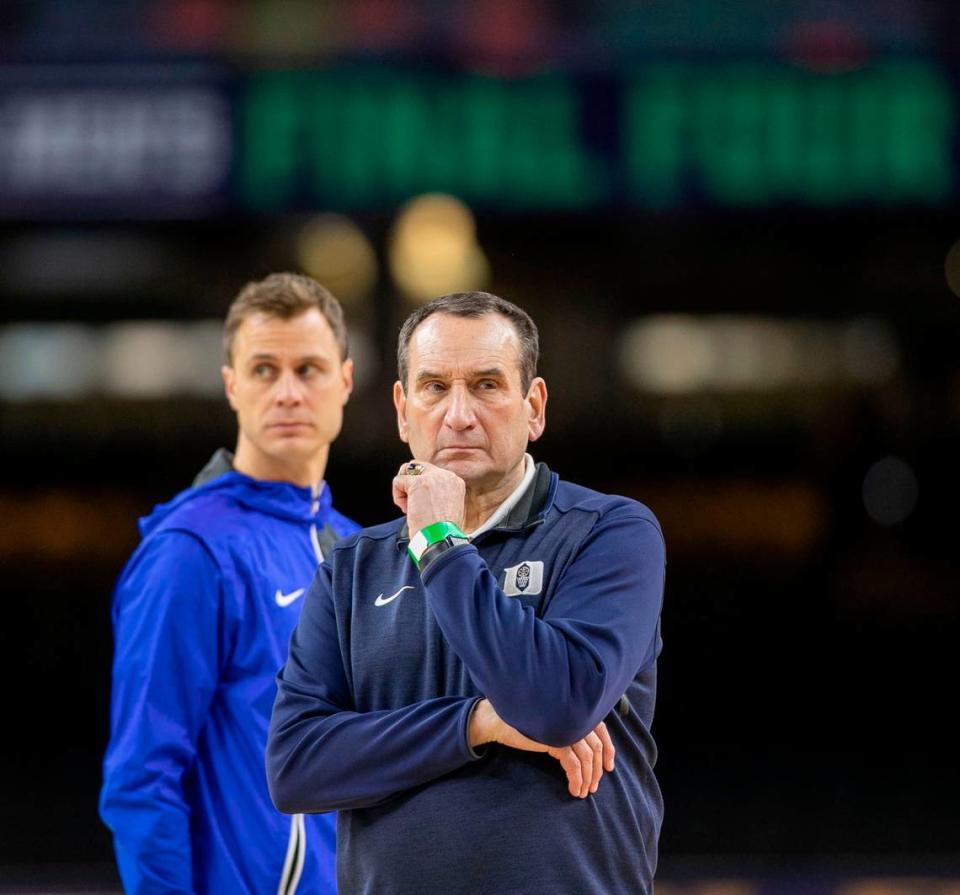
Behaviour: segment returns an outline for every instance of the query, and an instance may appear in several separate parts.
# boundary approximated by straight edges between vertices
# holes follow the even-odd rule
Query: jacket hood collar
[[[207,463],[195,477],[192,484],[194,488],[204,485],[213,479],[233,470],[234,453],[224,448],[220,448],[215,452]]]
[[[286,482],[259,480],[234,470],[232,465],[233,455],[225,449],[219,449],[194,480],[193,486],[166,503],[158,505],[150,515],[140,520],[141,534],[145,536],[175,510],[200,496],[217,494],[225,496],[242,506],[269,515],[291,521],[310,523],[326,517],[332,507],[332,495],[326,483],[321,483],[319,495],[315,497],[312,490]]]
[[[552,504],[556,493],[557,475],[551,472],[545,463],[538,461],[532,482],[521,496],[519,500],[504,520],[498,525],[483,534],[518,531],[542,521]],[[397,534],[398,544],[409,541],[410,534],[405,520]]]

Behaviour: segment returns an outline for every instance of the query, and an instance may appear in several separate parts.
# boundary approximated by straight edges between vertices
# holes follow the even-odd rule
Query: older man
[[[335,890],[333,817],[284,817],[271,804],[263,772],[263,756],[277,675],[304,596],[326,548],[358,527],[335,511],[324,478],[331,443],[338,436],[352,381],[343,314],[335,298],[317,282],[299,275],[276,274],[246,286],[231,306],[225,325],[224,390],[239,423],[236,454],[219,451],[193,486],[140,522],[143,540],[125,568],[116,588],[113,611],[116,645],[113,680],[111,738],[104,765],[101,815],[113,832],[118,865],[126,893],[332,894]]]
[[[311,587],[279,683],[268,743],[268,778],[276,805],[288,813],[339,809],[338,876],[342,890],[352,893],[647,893],[652,887],[663,802],[653,771],[656,749],[651,736],[665,562],[662,535],[653,514],[641,504],[564,482],[525,452],[544,430],[547,389],[537,374],[538,333],[527,313],[494,295],[471,293],[441,297],[414,313],[401,329],[395,401],[399,432],[414,456],[393,480],[393,498],[407,518],[360,532],[334,548]]]

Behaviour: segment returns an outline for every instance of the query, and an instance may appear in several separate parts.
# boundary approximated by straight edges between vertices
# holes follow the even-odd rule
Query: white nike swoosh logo
[[[305,588],[300,588],[288,594],[283,594],[280,589],[277,589],[275,596],[276,604],[281,607],[286,607],[290,605],[305,593]]]
[[[386,597],[381,593],[376,599],[374,603],[375,606],[383,606],[391,602],[404,591],[410,589],[414,589],[413,585],[402,586],[402,587],[392,595]]]

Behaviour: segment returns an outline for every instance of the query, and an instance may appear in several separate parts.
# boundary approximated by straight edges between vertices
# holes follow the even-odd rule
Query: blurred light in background
[[[11,325],[0,329],[0,398],[15,402],[74,399],[97,395],[124,398],[164,399],[178,394],[217,399],[224,393],[221,378],[222,320],[204,320],[189,322],[157,321],[131,321],[99,326],[65,323],[28,323]],[[355,366],[356,391],[362,390],[375,374],[376,353],[368,336],[360,330],[351,330],[348,337]]]
[[[89,69],[78,75],[65,69],[55,81],[56,70],[47,70],[44,83],[32,82],[24,86],[11,85],[0,94],[0,210],[15,216],[23,215],[27,201],[39,212],[46,205],[55,217],[63,212],[63,204],[81,200],[116,204],[131,196],[147,198],[175,213],[179,204],[211,197],[226,181],[231,160],[231,111],[228,101],[214,86],[157,81],[158,72],[147,69],[132,69],[124,87],[119,84],[123,72]]]
[[[78,397],[96,391],[100,384],[100,345],[92,327],[71,323],[37,324],[24,323],[10,326],[0,330],[0,394],[5,398],[22,401],[38,399]]]
[[[742,551],[750,552],[759,557],[783,559],[807,556],[823,541],[830,513],[829,497],[817,483],[794,477],[764,480],[730,477],[722,481],[692,477],[675,481],[644,480],[641,489],[629,494],[655,508],[664,532],[674,552],[697,552],[702,556],[721,556]]]
[[[960,881],[955,879],[919,876],[904,876],[897,878],[879,878],[855,880],[837,886],[835,890],[838,895],[956,895],[960,890]]]
[[[956,296],[960,297],[960,239],[950,247],[945,260],[945,273],[947,282],[950,289]]]
[[[527,74],[543,66],[547,62],[546,52],[551,34],[550,5],[536,0],[475,0],[470,3],[453,4],[451,20],[456,24],[451,33],[459,54],[468,64],[498,73]]]
[[[117,323],[106,328],[101,335],[103,348],[101,357],[104,392],[122,397],[162,397],[172,394],[218,395],[223,391],[219,372],[222,341],[222,325],[217,321],[204,321],[199,323],[135,322]]]
[[[244,50],[260,54],[272,55],[282,58],[297,56],[315,57],[336,49],[342,49],[348,34],[345,28],[342,3],[318,3],[313,0],[286,0],[282,3],[259,2],[247,5],[249,14],[238,21]]]
[[[865,30],[851,21],[846,21],[841,18],[826,18],[818,20],[798,21],[786,35],[785,48],[789,57],[798,64],[817,72],[837,73],[853,71],[866,65],[871,54],[871,43]]]
[[[843,355],[842,366],[851,380],[868,385],[886,382],[894,378],[900,368],[901,358],[901,351],[894,332],[890,326],[876,318],[862,317],[849,322],[844,330],[842,349]]]
[[[222,0],[168,0],[164,2],[153,2],[146,11],[144,21],[145,29],[159,47],[187,52],[201,52],[205,50],[223,50],[228,44],[228,37],[235,17],[240,8],[238,4],[228,4]]]
[[[350,38],[356,46],[368,52],[386,52],[415,47],[422,53],[427,40],[427,33],[430,29],[430,20],[434,11],[416,3],[407,2],[400,4],[390,0],[356,0],[345,5],[344,15],[350,26]]]
[[[866,317],[844,322],[783,321],[772,317],[719,315],[715,316],[655,315],[637,320],[625,330],[620,343],[620,367],[626,379],[641,390],[659,395],[679,395],[706,392],[770,391],[821,385],[834,387],[867,386],[886,383],[899,370],[900,352],[894,331],[881,320]]]
[[[932,46],[936,39],[936,17],[922,4],[893,0],[868,5],[859,0],[817,0],[778,4],[763,0],[738,0],[733,16],[729,4],[703,0],[673,0],[668,4],[630,0],[609,0],[605,3],[552,4],[537,0],[447,0],[327,0],[323,2],[260,0],[73,0],[7,0],[13,11],[0,22],[0,39],[15,52],[49,57],[78,48],[96,59],[132,47],[143,53],[159,50],[184,54],[221,51],[255,55],[260,60],[287,59],[296,51],[314,60],[335,52],[346,54],[358,46],[382,51],[391,50],[419,60],[424,54],[461,61],[469,49],[468,62],[478,65],[505,62],[520,66],[524,58],[547,56],[553,64],[585,64],[585,48],[602,47],[586,59],[591,63],[631,60],[638,54],[683,49],[712,52],[755,52],[779,46],[800,56],[845,58],[864,42],[879,50],[918,51]]]
[[[367,299],[376,282],[378,270],[377,258],[371,243],[360,228],[349,217],[333,214],[325,214],[312,219],[301,228],[296,239],[297,256],[301,268],[328,288],[345,304],[353,304]]]
[[[136,531],[131,522],[144,512],[134,495],[114,489],[72,490],[51,488],[39,490],[27,495],[0,491],[0,513],[6,524],[0,528],[0,557],[6,562],[19,561],[44,562],[68,560],[87,562],[98,559],[119,562],[136,545]],[[6,872],[0,885],[0,892],[17,891],[6,887]],[[29,891],[29,886],[19,891]]]
[[[715,363],[715,350],[705,323],[692,316],[664,315],[641,320],[628,328],[621,340],[621,363],[624,373],[629,381],[645,390],[665,394],[680,394],[700,390],[708,386]]]
[[[363,391],[374,381],[379,369],[379,354],[373,340],[366,331],[358,328],[348,327],[348,340],[349,354],[354,363],[353,390],[352,394],[355,396]]]
[[[888,456],[874,463],[867,472],[863,481],[862,492],[864,506],[869,517],[878,524],[884,526],[892,526],[904,521],[910,516],[916,505],[918,494],[918,485],[917,478],[912,468],[900,458],[893,456]]]
[[[657,895],[764,895],[759,884],[741,880],[718,880],[705,883],[675,884],[664,884],[657,880]]]
[[[102,298],[102,290],[110,291],[131,286],[162,272],[165,260],[157,242],[131,233],[94,231],[68,230],[26,234],[12,239],[0,249],[0,283],[11,291],[74,294],[82,290]]]
[[[464,203],[452,196],[441,194],[427,194],[412,200],[401,209],[394,226],[389,247],[391,272],[397,285],[407,298],[415,302],[423,302],[442,294],[483,289],[489,278],[489,266],[483,251],[477,243],[473,215]]]

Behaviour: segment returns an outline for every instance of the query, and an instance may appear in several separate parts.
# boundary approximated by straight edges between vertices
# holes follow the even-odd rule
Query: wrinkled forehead
[[[408,353],[409,375],[415,379],[422,371],[465,375],[471,372],[500,368],[506,374],[520,376],[520,340],[513,325],[501,315],[492,313],[477,317],[461,317],[440,312],[427,318],[412,334]]]

